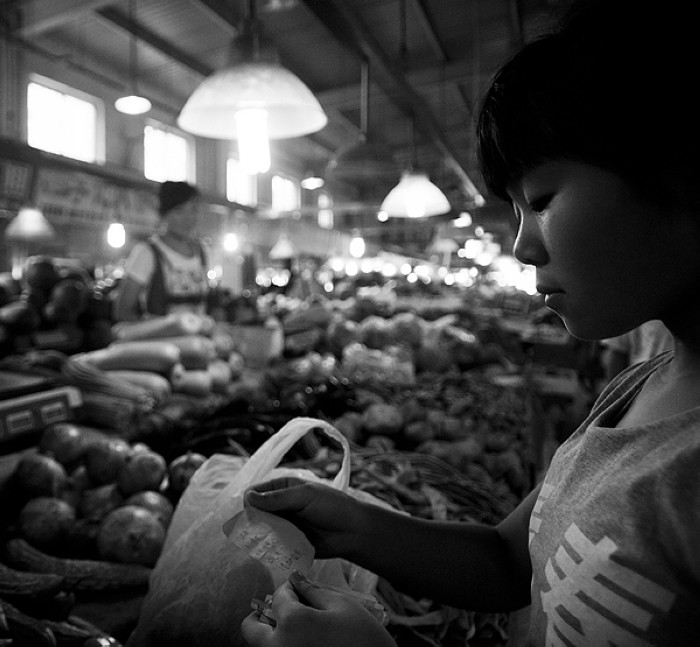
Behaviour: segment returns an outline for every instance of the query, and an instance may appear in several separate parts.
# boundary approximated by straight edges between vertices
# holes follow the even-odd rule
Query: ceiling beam
[[[139,23],[130,19],[127,15],[113,8],[99,9],[96,14],[132,35],[138,36],[139,40],[185,67],[204,76],[211,74],[214,70],[175,46]]]
[[[52,0],[48,2],[44,0],[33,0],[22,5],[22,25],[18,32],[22,38],[36,37],[52,29],[60,27],[109,4],[113,4],[114,0]]]
[[[458,178],[465,195],[475,199],[479,192],[465,170],[466,165],[461,161],[424,100],[412,87],[397,64],[389,58],[363,22],[342,0],[301,0],[329,31],[347,47],[359,55],[367,58],[379,77],[377,83],[388,96],[392,97],[399,108],[412,119],[417,130],[440,150],[448,167]]]
[[[433,25],[428,15],[425,5],[425,0],[410,0],[419,24],[423,31],[425,36],[435,53],[436,57],[439,61],[445,62],[447,59],[444,49],[436,33]]]
[[[426,67],[418,70],[414,70],[404,75],[407,81],[414,87],[421,87],[427,89],[440,86],[443,82],[459,84],[470,84],[479,78],[472,61],[464,60],[448,62],[443,65]],[[322,105],[341,109],[356,106],[360,95],[360,84],[352,84],[315,93]]]

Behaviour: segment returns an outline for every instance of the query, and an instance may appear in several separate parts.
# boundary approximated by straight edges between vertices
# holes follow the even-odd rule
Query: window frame
[[[271,208],[275,211],[286,213],[300,210],[301,206],[301,192],[300,181],[283,173],[277,172],[272,174],[270,181],[270,196]],[[275,205],[275,177],[290,183],[294,187],[295,193],[295,205],[289,209],[281,209]]]
[[[187,133],[177,128],[153,119],[146,119],[143,126],[143,173],[145,178],[152,181],[160,182],[170,180],[181,181],[185,181],[191,184],[196,184],[196,146],[195,139]],[[167,135],[174,135],[184,140],[186,146],[185,177],[175,179],[164,174],[163,179],[148,178],[146,164],[146,130],[150,128],[164,132]]]
[[[257,176],[246,172],[237,156],[229,154],[226,158],[225,167],[225,192],[228,201],[245,206],[254,207],[258,206],[258,195]],[[238,171],[248,177],[249,187],[250,201],[246,202],[241,202],[238,196],[231,197],[231,193],[229,183],[229,166],[231,162],[235,162],[238,166]]]
[[[28,74],[25,92],[26,140],[29,145],[40,150],[81,162],[103,165],[106,160],[106,150],[105,105],[102,99],[64,83],[37,73],[32,72]],[[31,84],[42,86],[48,89],[92,105],[95,109],[95,120],[93,137],[94,151],[94,160],[86,160],[67,155],[63,153],[55,153],[29,143],[30,135],[29,94],[29,88]]]

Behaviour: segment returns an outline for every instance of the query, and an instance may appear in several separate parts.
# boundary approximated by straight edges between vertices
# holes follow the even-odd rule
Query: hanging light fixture
[[[305,173],[303,178],[300,182],[300,186],[305,189],[312,191],[323,187],[325,183],[324,179],[321,175],[317,173],[310,169],[309,171]]]
[[[295,250],[286,233],[282,232],[275,244],[271,249],[269,253],[269,258],[273,260],[288,260],[293,258],[296,254]]]
[[[120,249],[126,244],[126,232],[123,224],[119,222],[112,222],[107,229],[107,242],[109,246],[115,249]]]
[[[117,98],[114,104],[116,110],[124,114],[133,115],[139,115],[144,114],[150,110],[152,105],[149,99],[140,95],[137,86],[138,73],[137,54],[137,44],[136,23],[134,19],[134,4],[136,0],[129,0],[128,10],[129,18],[129,23],[132,30],[130,34],[129,49],[130,86],[129,88],[130,94]]]
[[[7,226],[4,234],[11,248],[11,271],[13,278],[20,279],[22,275],[24,266],[31,248],[36,247],[53,239],[56,234],[55,229],[38,208],[26,206],[20,209],[15,217]]]
[[[218,139],[237,139],[239,149],[239,160],[248,173],[253,174],[268,171],[270,166],[269,140],[297,137],[318,131],[326,125],[327,117],[316,97],[302,81],[278,62],[276,54],[263,42],[256,14],[256,0],[248,0],[248,14],[239,35],[232,43],[228,64],[204,80],[189,97],[177,120],[182,129],[196,135]]]
[[[449,201],[442,191],[434,184],[430,180],[427,174],[417,168],[416,159],[415,124],[412,119],[411,130],[411,163],[402,173],[399,183],[386,195],[380,207],[380,211],[391,217],[423,218],[447,213],[452,209]],[[400,5],[401,13],[400,17],[401,31],[400,57],[405,69],[406,51],[406,13],[405,0],[401,0]]]
[[[368,141],[369,117],[369,62],[363,58],[361,71],[360,132],[357,142],[341,148],[334,154],[326,165],[325,176],[329,182],[347,182],[364,189],[367,184],[373,186],[380,184],[390,186],[400,177],[400,168],[390,148],[384,144]]]
[[[394,187],[384,199],[380,207],[380,212],[384,212],[388,217],[402,217],[417,218],[433,216],[447,213],[451,210],[451,206],[445,195],[436,185],[432,183],[424,172],[409,170],[403,172],[400,182]]]
[[[55,235],[55,231],[53,227],[43,214],[41,210],[35,207],[24,207],[19,210],[17,215],[8,225],[5,231],[5,236],[8,240],[31,243],[32,242],[44,242],[52,239]]]

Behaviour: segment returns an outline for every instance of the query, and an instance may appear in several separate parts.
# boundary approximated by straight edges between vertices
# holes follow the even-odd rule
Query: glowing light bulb
[[[229,232],[224,235],[223,240],[223,247],[225,251],[230,253],[238,250],[239,246],[239,240],[237,235],[233,232]]]
[[[406,205],[406,212],[410,218],[421,218],[425,216],[426,211],[425,202],[418,198],[412,202],[407,200]]]
[[[271,163],[268,130],[268,111],[260,108],[241,109],[235,113],[239,157],[242,167],[250,174],[264,173],[269,170]]]
[[[360,258],[364,255],[365,251],[365,244],[364,239],[358,236],[353,238],[350,242],[349,247],[349,251],[350,255],[354,258]]]
[[[117,249],[123,247],[126,241],[126,235],[124,226],[120,223],[110,223],[107,233],[107,243],[113,248]]]

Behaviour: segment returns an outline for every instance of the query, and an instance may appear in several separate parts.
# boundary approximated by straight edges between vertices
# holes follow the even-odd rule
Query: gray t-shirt
[[[641,645],[700,645],[700,407],[643,426],[619,428],[613,427],[652,371],[671,360],[671,351],[621,373],[604,391],[582,426],[556,451],[530,519],[530,552],[533,566],[532,599],[528,645],[636,646]]]

